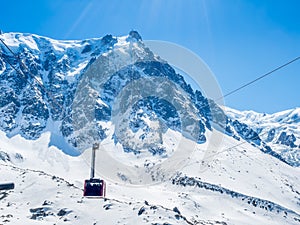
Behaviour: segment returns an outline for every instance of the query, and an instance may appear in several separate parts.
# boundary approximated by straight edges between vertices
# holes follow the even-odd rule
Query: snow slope
[[[15,190],[5,192],[1,191],[2,198],[0,204],[3,224],[121,224],[281,224],[299,224],[300,215],[299,168],[291,167],[264,153],[249,144],[222,152],[214,156],[212,161],[203,167],[197,159],[197,151],[184,169],[178,172],[177,176],[156,185],[144,186],[134,186],[122,185],[108,182],[107,193],[107,199],[87,199],[82,197],[83,180],[88,177],[89,168],[85,158],[65,156],[60,150],[53,147],[45,149],[45,144],[49,139],[49,135],[44,135],[36,141],[29,141],[17,136],[12,139],[9,139],[1,132],[1,153],[6,152],[11,160],[1,162],[2,182],[14,181],[16,185]],[[237,141],[229,137],[225,139],[224,148],[235,145]],[[17,152],[20,157],[15,157]]]

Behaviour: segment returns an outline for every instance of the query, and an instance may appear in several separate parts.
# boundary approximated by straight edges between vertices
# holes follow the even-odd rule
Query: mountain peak
[[[136,40],[137,41],[142,41],[142,37],[141,36],[137,31],[133,30],[129,32],[129,37],[130,37]]]

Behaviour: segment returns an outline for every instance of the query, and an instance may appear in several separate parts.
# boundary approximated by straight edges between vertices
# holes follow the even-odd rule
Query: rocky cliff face
[[[124,59],[112,59],[115,64],[119,60],[130,60],[129,50],[139,58],[134,65],[123,68],[115,73],[104,83],[102,91],[99,95],[99,101],[95,106],[95,120],[106,122],[111,121],[112,102],[124,87],[133,80],[148,76],[163,77],[169,79],[183,89],[192,99],[196,107],[202,108],[196,112],[201,129],[197,142],[205,142],[205,129],[211,129],[209,121],[209,106],[203,107],[208,101],[198,92],[194,92],[181,75],[177,74],[173,68],[164,61],[155,56],[142,42],[140,35],[136,32],[131,32],[128,36],[119,38],[108,35],[102,38],[79,41],[58,41],[35,35],[12,33],[3,34],[2,37],[19,59],[15,58],[9,50],[2,44],[1,48],[2,54],[0,59],[1,81],[1,94],[0,98],[1,116],[1,129],[11,136],[18,134],[28,139],[37,139],[44,131],[50,131],[61,137],[69,144],[75,148],[78,144],[78,140],[74,136],[74,130],[72,118],[72,105],[78,85],[84,73],[98,57],[107,54],[113,49],[121,50],[125,53],[120,55]],[[180,131],[181,126],[178,114],[171,104],[156,97],[151,97],[138,102],[131,113],[130,129],[136,132],[141,128],[144,132],[139,138],[144,139],[150,129],[148,125],[143,122],[143,115],[151,120],[161,119],[167,128]],[[106,129],[98,125],[98,136],[99,140],[106,138]],[[143,57],[147,57],[146,62]]]
[[[185,110],[192,114],[198,128],[194,138],[197,143],[206,143],[206,131],[212,130],[214,125],[218,124],[224,131],[228,135],[239,140],[246,140],[266,152],[293,166],[299,166],[299,153],[286,155],[282,151],[272,150],[273,146],[286,146],[286,150],[299,150],[299,137],[288,131],[281,131],[271,128],[266,138],[261,135],[262,130],[250,123],[246,123],[244,116],[237,116],[232,113],[228,116],[218,105],[204,97],[200,91],[195,91],[186,82],[183,76],[179,74],[165,61],[154,55],[143,43],[140,35],[132,30],[128,36],[122,37],[114,37],[108,34],[102,38],[74,41],[60,41],[29,34],[13,33],[5,33],[0,36],[16,55],[16,57],[3,45],[1,45],[0,72],[0,85],[1,89],[0,98],[0,129],[6,132],[9,137],[18,134],[27,139],[38,139],[43,132],[50,131],[52,135],[51,144],[55,145],[67,153],[75,155],[77,146],[88,147],[90,140],[79,138],[77,134],[78,128],[74,128],[74,123],[79,124],[72,115],[74,99],[81,81],[84,77],[86,71],[90,69],[95,61],[100,57],[109,59],[109,63],[103,67],[103,71],[108,71],[113,67],[123,61],[130,61],[135,58],[133,63],[111,74],[110,78],[105,80],[98,92],[97,100],[94,106],[96,130],[93,138],[100,140],[108,138],[109,129],[107,125],[112,119],[112,108],[115,100],[126,86],[133,81],[146,77],[165,78],[173,83],[184,92],[192,105],[189,109],[184,102],[180,103],[181,112],[170,102],[158,96],[149,96],[136,102],[128,114],[128,128],[141,143],[159,142],[154,145],[142,144],[152,155],[164,155],[166,150],[163,142],[159,141],[160,137],[153,138],[154,128],[149,121],[156,122],[162,127],[164,133],[169,129],[178,132],[182,132],[183,126],[180,116]],[[120,133],[113,135],[115,143],[122,143],[124,152],[140,154],[124,142],[124,138]],[[87,126],[84,122],[86,118],[82,118],[81,127]],[[112,51],[118,51],[117,57],[113,57]],[[181,98],[180,92],[176,97]]]

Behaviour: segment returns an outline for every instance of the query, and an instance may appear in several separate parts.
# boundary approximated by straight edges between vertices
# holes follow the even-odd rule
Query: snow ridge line
[[[76,189],[82,190],[83,192],[83,189],[75,186],[75,185],[71,183],[60,177],[59,177],[52,175],[40,170],[36,170],[27,168],[23,169],[25,168],[16,167],[18,166],[11,165],[0,163],[1,166],[11,167],[13,169],[25,172],[31,171],[29,172],[39,173],[46,176],[51,177],[51,179],[55,179],[65,183],[68,185],[66,186],[72,187]]]
[[[278,204],[271,201],[251,196],[246,195],[226,188],[221,187],[217,185],[201,181],[200,178],[195,177],[188,177],[180,172],[171,180],[173,185],[179,185],[185,187],[187,186],[200,188],[215,192],[218,192],[222,194],[226,194],[231,196],[232,198],[236,198],[246,202],[250,205],[251,204],[255,207],[260,207],[258,208],[264,209],[268,211],[275,211],[275,209],[277,213],[282,212],[287,216],[289,214],[287,213],[294,214],[294,220],[300,222],[300,214],[297,213],[290,209],[284,207]]]

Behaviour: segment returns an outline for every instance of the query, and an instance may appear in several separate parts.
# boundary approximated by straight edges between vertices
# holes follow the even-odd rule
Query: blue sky
[[[204,1],[198,0],[58,0],[6,0],[1,2],[0,29],[6,32],[20,32],[33,33],[58,39],[79,39],[104,36],[105,34],[126,35],[132,29],[137,30],[145,40],[161,40],[173,42],[188,48],[200,56],[213,71],[221,87],[224,94],[290,60],[300,55],[300,19],[299,15],[300,1],[294,0],[285,1],[281,0],[210,0]],[[237,109],[271,113],[300,106],[300,60],[291,65],[256,83],[232,95],[225,99],[226,105]]]

